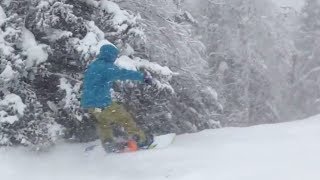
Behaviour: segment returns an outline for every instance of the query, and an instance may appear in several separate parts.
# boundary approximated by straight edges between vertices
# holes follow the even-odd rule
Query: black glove
[[[150,73],[146,72],[144,75],[144,82],[147,84],[151,85],[152,83],[152,77]]]

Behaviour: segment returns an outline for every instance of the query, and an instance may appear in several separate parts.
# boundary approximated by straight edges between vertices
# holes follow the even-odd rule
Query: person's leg
[[[112,125],[111,125],[114,120],[114,119],[110,110],[110,107],[107,108],[103,110],[101,110],[97,109],[93,111],[91,110],[92,113],[97,121],[96,125],[97,133],[99,137],[103,147],[107,153],[111,153],[118,152],[124,148],[120,143],[116,143],[114,139],[113,128],[112,130]]]
[[[153,141],[153,136],[148,136],[140,129],[138,127],[134,120],[133,116],[127,111],[123,105],[114,102],[108,107],[101,111],[96,110],[92,113],[97,120],[97,131],[100,139],[104,147],[107,152],[120,152],[125,146],[124,141],[117,141],[119,135],[120,137],[119,139],[135,140],[139,147],[149,146]],[[119,129],[123,129],[125,131],[122,133],[118,133]]]
[[[136,141],[140,147],[143,146],[149,142],[144,131],[143,131],[139,128],[134,120],[133,116],[127,111],[123,105],[119,104],[117,106],[117,123],[121,125],[119,126],[122,126],[128,135],[131,139]]]

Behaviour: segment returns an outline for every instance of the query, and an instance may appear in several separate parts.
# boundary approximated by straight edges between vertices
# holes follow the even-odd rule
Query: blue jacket
[[[84,108],[103,108],[109,106],[112,102],[111,95],[110,91],[112,87],[114,81],[121,80],[143,80],[143,74],[139,72],[124,69],[120,69],[120,68],[114,65],[114,63],[118,55],[118,50],[115,46],[111,45],[105,45],[100,48],[100,53],[97,59],[89,65],[86,71],[84,76],[83,91],[81,101],[81,106]]]

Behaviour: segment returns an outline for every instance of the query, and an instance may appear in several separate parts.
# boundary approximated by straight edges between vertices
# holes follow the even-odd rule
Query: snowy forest
[[[300,10],[289,6],[277,6],[270,0],[77,0],[0,0],[0,146],[26,146],[37,149],[51,148],[58,140],[73,142],[89,142],[97,139],[94,122],[89,112],[80,106],[83,79],[83,75],[87,67],[97,56],[102,45],[112,43],[121,51],[116,63],[119,67],[144,69],[153,79],[152,84],[136,83],[129,81],[120,81],[114,84],[112,94],[113,98],[123,102],[134,116],[139,126],[146,131],[158,135],[169,133],[184,134],[225,127],[245,127],[259,124],[276,123],[300,119],[320,114],[320,2],[316,0],[306,0]]]

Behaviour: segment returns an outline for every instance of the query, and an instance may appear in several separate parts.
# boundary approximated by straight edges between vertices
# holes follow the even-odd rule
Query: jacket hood
[[[109,63],[114,63],[117,58],[117,57],[119,53],[119,50],[113,45],[109,44],[107,45],[103,45],[100,49],[99,59],[103,60]]]

